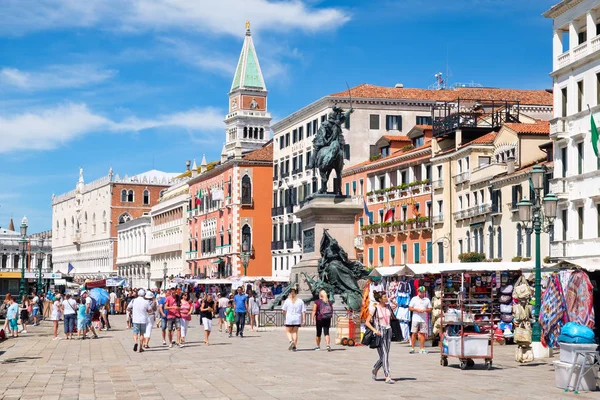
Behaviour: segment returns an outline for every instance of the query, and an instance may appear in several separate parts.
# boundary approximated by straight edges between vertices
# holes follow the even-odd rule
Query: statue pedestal
[[[303,272],[312,277],[316,277],[318,272],[318,263],[321,257],[320,250],[320,245],[325,229],[331,235],[348,254],[350,260],[356,260],[354,248],[355,226],[356,216],[362,212],[364,206],[349,197],[330,194],[316,194],[294,214],[302,219],[303,241],[303,249],[302,260],[291,268],[290,282],[298,282],[300,289],[299,297],[304,298],[310,297],[309,287],[302,276]]]

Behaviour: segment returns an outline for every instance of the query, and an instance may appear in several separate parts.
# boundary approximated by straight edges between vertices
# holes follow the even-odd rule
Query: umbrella
[[[109,294],[105,289],[101,288],[94,288],[88,291],[89,295],[89,296],[93,298],[98,304],[99,305],[105,305],[109,300]]]

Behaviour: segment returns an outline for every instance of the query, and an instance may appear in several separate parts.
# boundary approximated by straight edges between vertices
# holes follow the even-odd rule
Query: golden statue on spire
[[[250,30],[250,21],[247,20],[246,23],[246,30]]]

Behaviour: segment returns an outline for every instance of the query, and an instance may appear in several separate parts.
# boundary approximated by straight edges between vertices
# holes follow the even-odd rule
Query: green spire
[[[246,35],[232,84],[231,91],[238,89],[253,89],[266,90],[266,88],[252,39],[249,22],[246,25]]]

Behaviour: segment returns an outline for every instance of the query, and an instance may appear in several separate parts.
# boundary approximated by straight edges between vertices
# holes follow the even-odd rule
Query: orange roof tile
[[[490,132],[469,142],[465,145],[476,144],[492,144],[497,135],[497,132]]]
[[[415,128],[422,130],[432,130],[432,126],[430,125],[415,125]]]
[[[505,127],[506,126],[518,134],[539,135],[546,136],[544,135],[549,135],[550,123],[547,121],[538,120],[534,123],[505,123]]]
[[[396,151],[388,156],[383,158],[379,158],[375,160],[370,160],[359,163],[348,167],[343,171],[349,170],[368,165],[377,163],[384,160],[390,160],[391,158],[403,156],[415,152],[431,147],[431,143],[430,141],[417,148],[413,148],[408,150],[401,149]]]
[[[272,141],[267,144],[261,148],[253,151],[243,156],[243,159],[249,161],[273,161],[273,145]]]
[[[411,142],[411,139],[406,136],[402,135],[383,135],[382,137],[384,138],[390,142],[398,141],[403,142]]]
[[[440,101],[452,101],[459,98],[468,99],[489,100],[507,100],[514,101],[518,100],[522,105],[540,105],[553,106],[553,95],[545,90],[528,90],[512,89],[490,88],[460,88],[444,90],[435,90],[415,88],[404,88],[386,87],[367,84],[362,84],[351,89],[350,91],[353,98],[371,98],[394,99],[419,100]],[[333,97],[344,97],[348,95],[348,90],[330,95]]]

